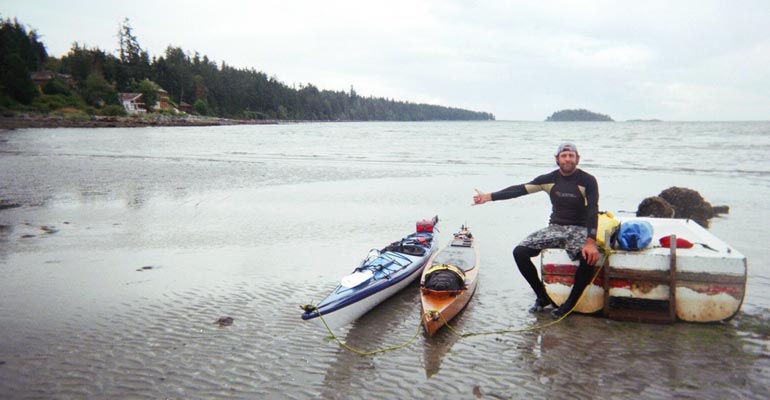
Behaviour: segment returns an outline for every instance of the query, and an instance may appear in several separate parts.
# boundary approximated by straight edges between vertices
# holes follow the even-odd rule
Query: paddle
[[[373,277],[374,275],[372,270],[366,270],[362,271],[357,271],[353,273],[342,278],[340,282],[340,285],[347,288],[353,288],[365,282]]]

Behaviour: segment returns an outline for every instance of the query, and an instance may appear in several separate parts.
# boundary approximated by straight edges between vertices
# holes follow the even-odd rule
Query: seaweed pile
[[[640,203],[636,212],[636,217],[645,217],[692,219],[703,227],[708,227],[710,219],[720,214],[725,214],[729,212],[729,206],[713,206],[702,197],[699,192],[691,189],[679,187],[671,187],[662,191],[659,195],[646,198]]]

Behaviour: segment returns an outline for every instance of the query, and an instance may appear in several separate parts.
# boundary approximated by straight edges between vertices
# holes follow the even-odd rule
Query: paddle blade
[[[356,272],[355,272],[342,278],[340,284],[344,287],[349,288],[353,288],[365,282],[374,276],[372,270],[365,270]]]

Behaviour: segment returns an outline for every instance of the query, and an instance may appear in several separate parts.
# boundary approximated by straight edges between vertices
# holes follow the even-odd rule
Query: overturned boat
[[[594,280],[589,284],[574,311],[585,313],[600,313],[612,319],[643,322],[666,323],[678,320],[692,322],[716,322],[728,320],[737,314],[743,302],[747,277],[747,261],[745,256],[691,220],[660,218],[620,218],[621,224],[625,221],[647,221],[654,228],[649,246],[634,251],[614,249],[600,258],[595,270],[603,266]],[[541,272],[547,293],[556,304],[562,304],[568,296],[574,281],[574,274],[579,262],[571,260],[565,251],[560,249],[546,249],[541,254]]]
[[[317,305],[304,305],[302,319],[315,321],[322,325],[321,318],[332,330],[344,326],[354,321],[383,301],[407,286],[420,276],[427,261],[435,252],[438,246],[437,242],[434,238],[434,231],[439,217],[435,217],[431,220],[417,221],[415,232],[381,249],[372,249],[368,255],[352,273],[342,278],[336,288]]]

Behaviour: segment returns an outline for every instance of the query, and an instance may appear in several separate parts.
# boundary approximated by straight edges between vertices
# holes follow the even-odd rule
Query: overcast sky
[[[90,1],[0,0],[0,16],[14,18],[39,33],[51,56],[66,55],[73,42],[115,53],[119,23],[127,16],[141,46],[153,56],[161,56],[169,45],[236,67],[253,68],[290,85],[311,83],[322,89],[348,91],[352,85],[359,95],[444,105],[494,113],[498,120],[542,120],[559,109],[582,108],[612,116],[614,120],[643,119],[684,120],[770,120],[770,4],[767,0],[745,1],[520,1],[320,0],[180,1],[172,0]]]

